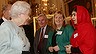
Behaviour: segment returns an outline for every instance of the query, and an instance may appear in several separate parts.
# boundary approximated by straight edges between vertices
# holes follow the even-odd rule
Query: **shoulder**
[[[52,30],[48,32],[51,34],[55,32],[55,31],[56,30]]]
[[[51,26],[47,25],[47,28],[53,28]]]
[[[10,23],[6,21],[1,24],[1,28],[8,28]]]
[[[69,24],[65,25],[65,28],[69,27],[73,27]]]
[[[64,26],[66,27],[64,28],[69,29],[74,29],[73,26],[72,26],[68,24]]]
[[[74,30],[73,26],[69,25],[67,25],[64,27],[64,31],[67,32],[74,32]]]
[[[0,25],[3,26],[8,26],[9,27],[10,25],[10,28],[12,24],[11,21],[5,21]]]
[[[0,29],[1,28],[8,29],[12,30],[10,29],[15,29],[13,28],[17,26],[14,26],[13,22],[9,21],[4,21],[1,25]]]
[[[49,31],[48,36],[51,37],[52,37],[55,31],[53,30],[51,31]]]
[[[38,35],[36,34],[40,33],[41,28],[38,28],[40,29],[36,30],[35,34]]]
[[[47,29],[53,31],[54,31],[53,27],[48,25],[47,24]]]
[[[1,26],[0,26],[0,35],[5,36],[7,37],[8,35],[11,34],[11,32],[13,32],[10,25],[9,22],[4,22],[1,24]],[[7,35],[7,36],[6,35]]]

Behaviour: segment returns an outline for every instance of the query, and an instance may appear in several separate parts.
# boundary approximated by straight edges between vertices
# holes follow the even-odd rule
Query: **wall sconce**
[[[49,0],[43,0],[41,1],[47,2]]]
[[[47,3],[44,3],[44,6],[47,6]]]

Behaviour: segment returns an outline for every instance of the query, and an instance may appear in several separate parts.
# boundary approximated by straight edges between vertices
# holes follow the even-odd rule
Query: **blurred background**
[[[72,9],[73,6],[77,4],[80,5],[84,6],[89,12],[94,26],[96,27],[96,0],[21,0],[24,1],[28,2],[31,6],[32,10],[31,14],[32,12],[31,16],[34,28],[34,34],[35,32],[39,27],[36,20],[37,16],[41,13],[45,13],[47,16],[49,22],[47,23],[52,26],[53,18],[52,20],[55,11],[60,10],[62,11],[64,15],[66,20],[65,19],[66,24],[70,24],[70,17]],[[11,3],[13,3],[19,0],[0,0],[0,18],[2,15],[2,7],[6,4]]]

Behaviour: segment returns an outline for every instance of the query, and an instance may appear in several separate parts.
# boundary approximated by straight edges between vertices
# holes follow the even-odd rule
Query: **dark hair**
[[[77,12],[77,6],[74,6],[71,13],[74,11]]]

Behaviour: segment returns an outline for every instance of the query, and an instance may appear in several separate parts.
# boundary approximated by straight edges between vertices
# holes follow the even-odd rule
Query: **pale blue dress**
[[[0,27],[0,54],[22,54],[22,51],[29,51],[30,45],[30,44],[26,36],[25,35],[24,31],[22,27],[19,27],[14,23],[10,21],[6,21],[2,23]]]

